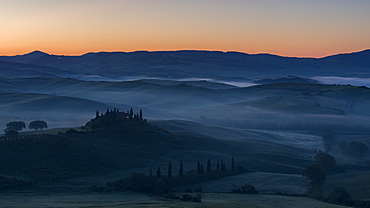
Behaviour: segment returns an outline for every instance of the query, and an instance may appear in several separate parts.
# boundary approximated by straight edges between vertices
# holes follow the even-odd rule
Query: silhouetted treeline
[[[100,115],[99,111],[97,111],[96,112],[95,118],[91,119],[90,121],[86,123],[85,128],[88,129],[95,129],[107,127],[126,122],[139,121],[146,121],[146,119],[143,119],[143,113],[141,109],[138,113],[134,113],[132,107],[129,111],[125,112],[121,112],[117,109],[115,108],[113,109],[107,109],[105,113],[101,113]]]
[[[348,142],[342,141],[339,145],[339,147],[343,154],[351,155],[352,156],[364,156],[364,155],[368,150],[369,149],[366,145],[366,144],[360,142],[354,141]]]
[[[6,128],[4,130],[6,138],[7,137],[13,137],[18,135],[18,131],[21,131],[26,128],[26,126],[25,122],[21,121],[13,121],[6,124]],[[31,121],[29,125],[29,129],[34,129],[36,130],[41,129],[48,128],[47,122],[39,120],[37,121]]]
[[[182,160],[180,163],[178,174],[174,175],[172,171],[172,163],[170,162],[167,167],[167,175],[163,175],[162,172],[161,167],[158,167],[155,175],[152,174],[152,168],[149,172],[149,176],[144,173],[133,173],[127,178],[120,179],[109,183],[105,186],[101,187],[95,186],[91,188],[93,191],[97,191],[101,192],[106,191],[123,191],[128,190],[149,193],[159,194],[168,193],[172,187],[190,185],[212,180],[216,180],[224,177],[229,176],[245,173],[247,171],[242,167],[234,164],[234,160],[232,157],[230,168],[226,168],[226,165],[224,161],[219,161],[217,162],[224,165],[220,166],[224,168],[211,168],[211,162],[209,159],[207,162],[207,167],[205,170],[203,164],[199,161],[197,164],[197,168],[191,170],[184,173],[183,170]],[[201,192],[201,188],[194,191]]]

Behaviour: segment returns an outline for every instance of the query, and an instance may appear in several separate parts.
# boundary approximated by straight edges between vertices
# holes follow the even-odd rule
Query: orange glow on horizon
[[[37,50],[56,55],[81,55],[89,52],[112,51],[122,51],[129,52],[142,50],[151,51],[197,50],[220,51],[237,51],[252,54],[267,53],[290,57],[310,57],[317,58],[340,53],[347,53],[363,50],[370,47],[370,28],[367,23],[370,18],[370,1],[342,1],[332,0],[324,1],[314,0],[310,1],[274,0],[248,1],[232,0],[227,1],[217,0],[206,0],[202,1],[194,0],[183,1],[175,0],[147,0],[123,1],[113,0],[71,1],[18,0],[3,2],[0,8],[0,23],[2,27],[0,35],[0,55],[21,55]]]

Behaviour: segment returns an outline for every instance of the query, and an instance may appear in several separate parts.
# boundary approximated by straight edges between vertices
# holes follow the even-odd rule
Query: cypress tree
[[[142,120],[143,120],[143,116],[142,109],[140,109],[139,119]]]
[[[100,116],[98,109],[96,112],[96,118],[99,118]]]
[[[198,160],[197,167],[197,174],[200,174],[201,172],[201,166],[199,161]]]
[[[157,179],[158,178],[162,177],[161,176],[161,171],[159,166],[156,172]]]
[[[133,109],[131,107],[130,112],[130,117],[131,121],[133,118],[134,112],[133,114]]]
[[[207,164],[207,172],[210,173],[211,171],[211,163],[210,159],[208,159]]]
[[[184,162],[180,161],[179,175],[179,177],[181,177],[182,179],[183,175],[183,163]]]
[[[223,160],[221,160],[221,171],[225,172],[226,171],[225,164]]]
[[[168,167],[168,178],[172,178],[172,167],[171,162],[169,162]]]

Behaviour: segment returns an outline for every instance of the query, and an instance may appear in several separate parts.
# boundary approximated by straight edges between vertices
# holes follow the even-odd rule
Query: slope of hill
[[[14,78],[35,77],[39,77],[56,78],[60,76],[66,76],[71,74],[69,71],[60,69],[53,67],[43,66],[31,64],[17,63],[2,61],[0,61],[0,77],[9,78]]]
[[[111,107],[112,106],[98,102],[79,98],[44,94],[28,93],[15,93],[1,92],[0,90],[0,113],[1,117],[0,122],[0,126],[5,128],[5,124],[14,120],[21,120],[25,122],[36,120],[46,120],[50,127],[63,126],[73,126],[77,125],[80,126],[98,110],[102,112]]]
[[[260,85],[243,88],[234,88],[214,89],[218,84],[214,85],[207,82],[193,85],[189,84],[184,85],[182,81],[143,80],[122,82],[95,82],[70,79],[0,79],[0,86],[3,91],[21,93],[40,93],[58,96],[63,96],[86,99],[118,108],[125,106],[145,109],[148,118],[174,118],[197,119],[204,117],[215,119],[222,119],[225,124],[231,120],[238,121],[245,120],[271,122],[275,123],[306,122],[340,123],[344,125],[363,125],[370,121],[369,107],[370,103],[369,88],[343,85],[327,85],[307,83],[280,83]],[[94,112],[98,109],[94,106],[90,108]],[[19,103],[20,106],[26,103]]]
[[[321,59],[328,60],[342,62],[357,63],[355,62],[370,64],[370,58],[369,60],[370,54],[370,49],[369,49],[367,50],[366,50],[358,52],[343,54],[339,54],[326,57],[325,57]]]
[[[245,167],[249,170],[256,171],[279,172],[284,173],[300,173],[302,169],[305,165],[309,164],[311,159],[309,157],[313,152],[310,145],[306,147],[296,146],[290,144],[276,142],[283,139],[279,136],[263,132],[250,131],[246,130],[217,127],[214,127],[197,123],[184,121],[171,121],[153,121],[155,125],[170,131],[190,144],[189,150],[174,153],[170,153],[171,157],[183,155],[180,158],[187,163],[197,164],[195,163],[200,160],[205,162],[208,158],[214,161],[226,160],[229,166],[228,158],[235,157],[237,164]]]
[[[130,122],[91,132],[82,132],[78,133],[73,131],[56,135],[37,135],[21,136],[14,138],[0,138],[0,167],[1,165],[0,175],[21,176],[26,176],[32,179],[47,180],[53,179],[68,178],[86,175],[94,175],[108,173],[119,170],[125,170],[144,166],[151,160],[159,157],[169,150],[182,149],[185,144],[182,140],[167,132],[149,124],[138,122]]]

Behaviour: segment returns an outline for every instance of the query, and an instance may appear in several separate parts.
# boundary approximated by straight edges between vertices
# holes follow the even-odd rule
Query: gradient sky
[[[151,51],[193,49],[205,50],[238,51],[249,53],[271,53],[286,56],[313,57],[320,57],[332,54],[357,51],[370,48],[370,0],[190,0],[0,0],[0,55],[10,55],[23,54],[36,50],[40,50],[51,54],[66,55],[80,55],[88,52],[109,51],[126,51],[147,50]]]

